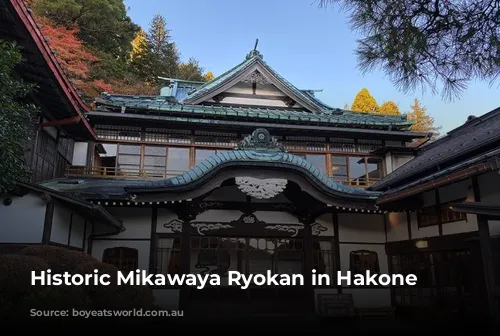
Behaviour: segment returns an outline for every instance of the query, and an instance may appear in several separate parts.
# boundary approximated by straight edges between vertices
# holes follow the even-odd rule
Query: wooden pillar
[[[412,240],[412,236],[411,219],[411,215],[410,211],[406,211],[407,224],[408,234],[408,240]]]
[[[495,279],[491,241],[488,219],[486,215],[477,215],[477,220],[481,254],[482,255],[485,284],[487,298],[488,310],[489,315],[493,318],[497,318],[499,315],[495,294]],[[479,184],[476,176],[472,176],[472,184],[475,202],[480,202],[481,198]]]
[[[155,206],[152,207],[151,216],[152,214],[151,223],[150,246],[150,261],[149,270],[150,274],[155,274],[157,269],[156,270],[157,258],[157,220],[158,208]]]
[[[314,311],[315,307],[315,301],[314,288],[312,284],[313,255],[312,229],[312,225],[315,219],[308,215],[303,217],[300,221],[304,226],[304,266],[304,285],[305,290],[311,310]]]
[[[435,190],[436,212],[438,223],[438,231],[440,236],[443,236],[442,217],[441,211],[439,190],[437,187]]]
[[[333,245],[334,253],[334,274],[332,274],[333,278],[330,280],[335,281],[336,281],[336,272],[341,270],[340,247],[340,245],[339,240],[340,242],[339,233],[339,228],[338,213],[337,211],[333,211],[332,215],[332,219],[334,234],[334,247]],[[342,286],[340,285],[336,287],[339,294],[342,293]]]
[[[187,205],[179,214],[179,218],[183,221],[181,237],[180,246],[180,274],[190,274],[191,251],[190,244],[191,232],[191,221],[195,218],[191,212],[191,207]],[[187,307],[189,296],[189,286],[183,285],[180,290],[179,306],[180,310],[185,310]]]

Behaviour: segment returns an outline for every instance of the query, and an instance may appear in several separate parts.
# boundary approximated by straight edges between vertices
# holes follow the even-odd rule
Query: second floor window
[[[442,224],[465,220],[467,220],[467,216],[466,213],[456,212],[451,209],[450,205],[453,203],[458,203],[463,201],[466,199],[460,199],[453,201],[444,203],[437,206],[436,205],[425,207],[419,210],[417,218],[418,218],[418,227],[427,227]]]

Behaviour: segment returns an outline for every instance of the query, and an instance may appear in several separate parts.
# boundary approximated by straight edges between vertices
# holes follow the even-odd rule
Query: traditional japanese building
[[[2,245],[55,244],[83,250],[124,270],[143,269],[156,274],[218,274],[224,278],[229,270],[247,274],[276,273],[305,275],[306,285],[295,287],[256,286],[243,290],[225,285],[203,288],[160,286],[153,288],[160,306],[185,309],[192,314],[276,314],[307,313],[332,314],[341,310],[380,309],[388,313],[392,308],[434,311],[496,311],[495,286],[492,234],[497,231],[498,161],[500,109],[473,119],[434,143],[417,148],[409,145],[414,139],[429,138],[428,134],[413,132],[406,116],[353,112],[328,106],[315,96],[315,90],[297,88],[268,65],[256,47],[235,66],[208,83],[193,82],[164,78],[165,86],[157,96],[127,96],[102,93],[92,110],[82,112],[83,119],[70,127],[86,127],[96,134],[87,138],[74,136],[73,159],[62,178],[51,178],[37,184],[20,184],[20,191],[6,198],[0,213],[8,224],[0,228]],[[363,273],[367,270],[376,273],[416,273],[420,284],[407,288],[336,285],[336,271]],[[330,275],[333,283],[313,286],[309,276],[313,270]],[[332,294],[343,294],[352,301],[331,302]]]

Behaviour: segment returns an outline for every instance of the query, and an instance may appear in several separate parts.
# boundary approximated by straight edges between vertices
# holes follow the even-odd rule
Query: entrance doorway
[[[247,276],[254,274],[265,274],[268,270],[275,274],[303,274],[304,268],[304,259],[303,238],[252,238],[205,236],[191,236],[191,273],[210,274],[218,274],[221,278],[221,286],[207,287],[203,289],[189,288],[188,309],[193,316],[199,312],[204,315],[212,312],[217,315],[225,314],[232,315],[248,315],[285,314],[300,313],[308,311],[311,292],[308,292],[305,286],[259,286],[253,285],[246,289],[241,289],[237,286],[228,286],[228,271],[237,271]]]

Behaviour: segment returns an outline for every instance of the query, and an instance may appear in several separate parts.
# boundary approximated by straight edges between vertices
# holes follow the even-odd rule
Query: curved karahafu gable
[[[257,129],[249,136],[245,138],[235,150],[214,155],[201,162],[195,167],[181,175],[164,180],[147,181],[143,183],[126,187],[127,192],[131,194],[134,200],[157,200],[192,199],[203,195],[218,187],[225,181],[232,178],[239,179],[247,177],[253,179],[279,179],[293,182],[319,201],[328,204],[346,206],[357,204],[361,207],[371,208],[380,193],[351,187],[336,182],[302,158],[284,151],[280,144],[264,129]]]

